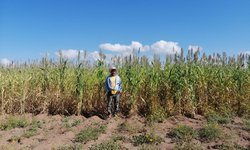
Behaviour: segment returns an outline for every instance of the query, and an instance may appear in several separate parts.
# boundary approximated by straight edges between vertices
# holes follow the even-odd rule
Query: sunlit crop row
[[[156,120],[161,119],[169,115],[178,114],[190,115],[195,114],[205,114],[211,112],[215,112],[229,114],[243,115],[250,112],[250,69],[249,65],[250,61],[249,57],[245,55],[240,55],[236,57],[230,57],[223,53],[222,55],[216,54],[208,56],[206,54],[200,55],[198,51],[194,53],[190,50],[185,58],[183,53],[164,57],[156,55],[151,59],[145,56],[135,53],[124,58],[118,57],[112,59],[112,64],[116,66],[122,79],[123,89],[121,103],[121,113],[127,115],[135,113],[147,117],[152,120]],[[71,114],[105,114],[107,105],[105,93],[103,85],[108,72],[109,65],[105,59],[105,55],[100,52],[100,60],[93,62],[86,61],[86,57],[79,57],[75,60],[67,60],[61,57],[57,60],[51,60],[44,56],[41,61],[34,63],[30,63],[0,68],[0,113],[28,113]]]

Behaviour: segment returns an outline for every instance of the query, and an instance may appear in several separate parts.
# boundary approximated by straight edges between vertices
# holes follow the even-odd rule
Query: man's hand
[[[123,93],[121,91],[117,91],[118,95],[119,94]]]

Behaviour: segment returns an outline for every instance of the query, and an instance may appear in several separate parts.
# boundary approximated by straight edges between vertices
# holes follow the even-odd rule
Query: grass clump
[[[119,131],[117,132],[128,132],[132,134],[138,133],[142,131],[143,130],[138,124],[134,123],[135,124],[129,123],[127,120],[123,122],[119,125],[117,130]]]
[[[42,124],[42,122],[41,121],[33,120],[32,121],[30,125],[31,125],[29,128],[22,136],[26,138],[29,138],[37,134],[38,127],[39,128],[41,128]]]
[[[174,150],[203,150],[203,148],[202,148],[201,144],[196,143],[192,142],[187,142],[183,141],[185,142],[179,142],[175,145]]]
[[[75,142],[83,142],[85,143],[92,140],[97,140],[100,134],[104,133],[106,130],[106,126],[102,125],[98,127],[87,127],[87,128],[82,130],[77,134],[75,138]]]
[[[81,122],[82,121],[78,119],[74,120],[70,120],[69,117],[66,117],[62,119],[62,126],[66,128],[69,128],[79,125]]]
[[[7,141],[11,143],[16,142],[20,143],[21,141],[21,137],[19,136],[12,136],[11,138],[7,140]]]
[[[131,142],[132,140],[133,145],[136,146],[144,144],[153,144],[160,143],[164,141],[161,137],[152,133],[148,134],[143,134],[135,136],[133,136]]]
[[[246,149],[242,146],[237,144],[227,144],[229,145],[225,144],[219,144],[212,146],[213,149],[226,150],[244,150]]]
[[[29,130],[25,132],[22,136],[26,138],[29,138],[37,134],[37,128],[30,128]]]
[[[121,135],[118,135],[111,137],[111,141],[112,140],[115,142],[120,141],[124,142],[128,140],[125,136]]]
[[[90,150],[128,150],[127,148],[123,147],[118,143],[114,141],[110,140],[112,141],[107,141],[100,144],[94,145],[93,146],[88,149]]]
[[[51,150],[84,150],[80,147],[82,146],[74,145],[70,145],[72,146],[67,145],[65,146],[61,146],[55,149],[54,148]]]
[[[226,124],[230,123],[231,119],[230,117],[226,115],[221,115],[217,114],[213,113],[215,114],[206,115],[208,116],[206,117],[209,124],[210,123],[225,124]]]
[[[155,108],[157,109],[152,110],[152,111],[147,117],[147,121],[148,119],[149,123],[161,123],[165,120],[167,116],[165,111],[160,107]]]
[[[79,119],[75,120],[74,120],[71,125],[73,127],[79,125],[81,122],[81,120],[77,120]]]
[[[171,130],[168,134],[168,136],[177,141],[190,141],[195,138],[197,137],[197,133],[193,128],[186,125],[178,125],[177,127]]]
[[[157,145],[152,145],[145,144],[141,145],[138,149],[139,150],[159,150],[161,149],[156,146]]]
[[[222,133],[223,133],[221,129],[218,125],[219,124],[209,124],[205,125],[199,132],[199,135],[202,140],[205,141],[212,141],[217,139],[221,137],[222,137]]]
[[[27,120],[23,117],[20,118],[12,116],[10,117],[8,117],[4,122],[3,120],[0,124],[0,129],[3,130],[8,130],[16,128],[23,128],[28,126],[29,124]]]
[[[250,131],[250,116],[249,118],[245,118],[243,119],[244,129],[248,131]]]

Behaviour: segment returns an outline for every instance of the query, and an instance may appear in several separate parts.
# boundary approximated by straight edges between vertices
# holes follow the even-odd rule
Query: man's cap
[[[116,70],[116,66],[115,68],[114,66],[110,68],[110,71],[115,70]]]

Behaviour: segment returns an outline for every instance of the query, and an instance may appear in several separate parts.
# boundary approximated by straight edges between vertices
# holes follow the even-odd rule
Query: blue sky
[[[181,47],[186,50],[191,46],[201,46],[203,52],[209,53],[226,51],[230,55],[236,54],[243,52],[250,51],[250,0],[244,0],[162,0],[0,0],[0,59],[6,58],[10,60],[24,60],[41,58],[44,53],[50,53],[50,57],[54,57],[56,52],[61,49],[66,53],[73,53],[77,50],[86,50],[94,55],[100,48],[110,54],[116,54],[129,53],[131,48],[144,47],[145,52],[149,51],[163,54],[168,53],[171,46],[177,49]]]

